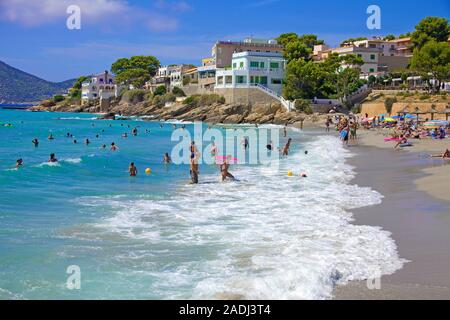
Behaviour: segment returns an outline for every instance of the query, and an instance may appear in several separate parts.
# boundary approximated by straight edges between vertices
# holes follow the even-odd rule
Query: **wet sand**
[[[365,143],[367,139],[363,137],[357,146],[349,147],[358,155],[349,161],[355,166],[358,173],[353,182],[361,186],[368,186],[382,193],[385,197],[380,205],[353,210],[355,224],[379,226],[390,232],[397,245],[400,258],[411,261],[395,274],[381,277],[381,290],[368,290],[366,282],[355,282],[336,288],[334,293],[335,299],[450,299],[450,199],[447,195],[449,187],[448,183],[445,191],[438,196],[434,193],[436,189],[442,188],[442,184],[449,181],[449,166],[441,159],[431,159],[421,156],[420,150],[429,151],[429,147],[408,151],[394,151],[392,145],[378,149]],[[376,143],[384,137],[379,135]],[[442,148],[432,144],[431,148]],[[439,181],[433,179],[437,176],[441,177]],[[373,139],[374,133],[368,139]]]

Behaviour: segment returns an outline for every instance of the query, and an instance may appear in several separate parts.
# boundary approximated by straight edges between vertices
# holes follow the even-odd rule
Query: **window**
[[[224,80],[223,76],[219,76],[217,79],[217,83],[221,85],[223,84],[223,78]]]
[[[244,67],[244,62],[240,62],[240,68],[243,69]]]
[[[274,84],[278,84],[276,85],[282,84],[282,79],[271,79],[271,83]]]
[[[251,61],[250,63],[250,67],[253,68],[259,68],[259,62],[255,61]]]
[[[375,72],[374,69],[375,68],[370,68],[369,71],[371,73]]]
[[[232,76],[226,76],[225,79],[225,83],[228,84],[232,84]]]
[[[375,54],[371,54],[370,57],[371,60],[375,60],[376,57]]]
[[[245,84],[246,82],[246,76],[237,76],[236,79],[236,83],[239,84]]]
[[[255,77],[254,76],[250,76],[250,83],[253,84],[255,83]]]
[[[362,57],[362,54],[357,54],[358,57]]]
[[[277,62],[271,62],[270,64],[270,68],[273,69],[278,69],[279,67],[279,63]]]
[[[260,62],[260,68],[263,69],[265,68],[265,63],[264,62]]]
[[[237,64],[235,63],[233,63],[233,69],[236,69],[237,68]]]
[[[260,84],[265,85],[267,85],[268,79],[267,81],[267,76],[264,76],[260,77]]]

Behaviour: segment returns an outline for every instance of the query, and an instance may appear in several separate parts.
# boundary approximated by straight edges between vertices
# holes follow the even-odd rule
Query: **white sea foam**
[[[362,280],[392,273],[401,268],[405,261],[398,257],[396,246],[389,233],[378,227],[353,225],[349,209],[382,203],[382,195],[369,188],[364,188],[350,183],[354,173],[353,168],[344,162],[351,155],[335,137],[324,136],[305,144],[309,156],[299,152],[281,161],[280,168],[264,167],[249,167],[233,168],[232,173],[245,182],[224,184],[214,183],[192,186],[186,185],[171,198],[163,200],[144,199],[133,201],[126,198],[83,198],[78,200],[88,207],[108,206],[113,213],[91,227],[99,231],[96,237],[102,234],[145,243],[144,249],[130,251],[115,258],[126,263],[143,263],[132,267],[130,273],[139,272],[157,279],[153,284],[152,290],[165,298],[208,298],[239,297],[247,299],[326,299],[331,297],[334,286],[353,280]],[[202,176],[202,180],[217,181],[217,176]],[[157,256],[163,267],[152,267],[154,262]],[[286,177],[287,170],[293,170],[296,177]],[[155,249],[162,247],[168,250],[163,255]],[[305,171],[309,178],[302,178],[297,175]],[[83,237],[80,229],[76,236]]]
[[[63,162],[69,163],[72,164],[78,164],[82,162],[82,159],[80,158],[70,158],[61,160]]]
[[[42,163],[35,166],[36,167],[59,167],[62,165],[58,162],[44,162]]]

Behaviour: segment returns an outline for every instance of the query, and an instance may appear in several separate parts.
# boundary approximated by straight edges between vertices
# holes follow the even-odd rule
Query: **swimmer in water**
[[[32,141],[32,142],[36,148],[37,147],[39,146],[39,142],[37,138],[34,138]]]
[[[48,138],[48,140],[54,140],[54,137],[51,133]]]
[[[121,136],[124,138],[128,138],[128,134],[126,133],[125,133]]]
[[[270,140],[269,144],[266,145],[267,150],[272,151],[273,149],[273,142],[271,141]]]
[[[303,152],[306,154],[304,155],[308,155],[308,151]]]
[[[85,142],[86,145],[89,145],[90,144],[90,140],[88,139],[86,139]]]
[[[16,162],[16,166],[14,167],[19,168],[22,166],[23,166],[23,159],[21,158],[17,160]]]
[[[106,149],[106,144],[103,144],[101,148],[104,149]]]
[[[54,153],[52,153],[51,155],[50,153],[50,157],[48,161],[48,162],[53,163],[54,163],[58,162],[57,158],[56,158]]]
[[[132,162],[129,167],[129,170],[130,176],[134,177],[137,176],[138,172],[138,171],[134,163],[135,162]]]
[[[138,135],[138,131],[137,128],[134,128],[132,131],[133,136],[137,136]]]
[[[112,141],[110,149],[111,151],[115,151],[119,149],[115,143],[113,142]]]
[[[77,140],[75,138],[73,141],[73,144],[77,144]]]
[[[166,164],[170,164],[172,162],[171,158],[168,153],[165,153],[163,159],[163,163]]]

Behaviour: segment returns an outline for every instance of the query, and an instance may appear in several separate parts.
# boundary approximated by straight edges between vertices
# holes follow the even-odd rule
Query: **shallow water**
[[[159,123],[136,121],[93,121],[93,115],[77,114],[34,113],[21,111],[0,111],[0,122],[13,123],[13,128],[0,128],[0,298],[35,299],[150,299],[235,298],[258,299],[330,299],[334,284],[392,273],[403,265],[403,260],[398,258],[395,244],[388,233],[376,227],[351,225],[350,209],[381,203],[382,195],[372,189],[359,187],[350,183],[355,171],[344,161],[353,155],[335,137],[295,132],[289,133],[294,139],[292,156],[280,161],[279,166],[255,165],[232,166],[232,172],[241,181],[219,184],[217,169],[207,165],[200,166],[202,185],[189,186],[188,166],[161,165],[162,153],[171,151],[174,144],[170,139],[173,129],[167,124],[160,128]],[[75,264],[81,268],[81,290],[66,289],[66,268]],[[141,172],[137,178],[129,178],[126,169],[133,160]],[[140,126],[138,137],[120,138],[129,126]],[[116,141],[120,149],[115,153],[98,147]],[[11,170],[18,157],[24,158],[25,166],[19,170]],[[50,153],[56,153],[59,163],[51,166],[46,163]],[[71,132],[79,142],[75,145],[64,135]],[[38,148],[34,148],[31,141],[36,136],[41,142]],[[147,176],[142,173],[146,167],[152,168],[152,174]],[[45,139],[51,131],[55,137],[54,142]],[[88,137],[92,143],[88,147],[82,142]],[[297,177],[300,172],[307,172],[308,178]],[[287,177],[288,170],[293,170],[296,177]]]

